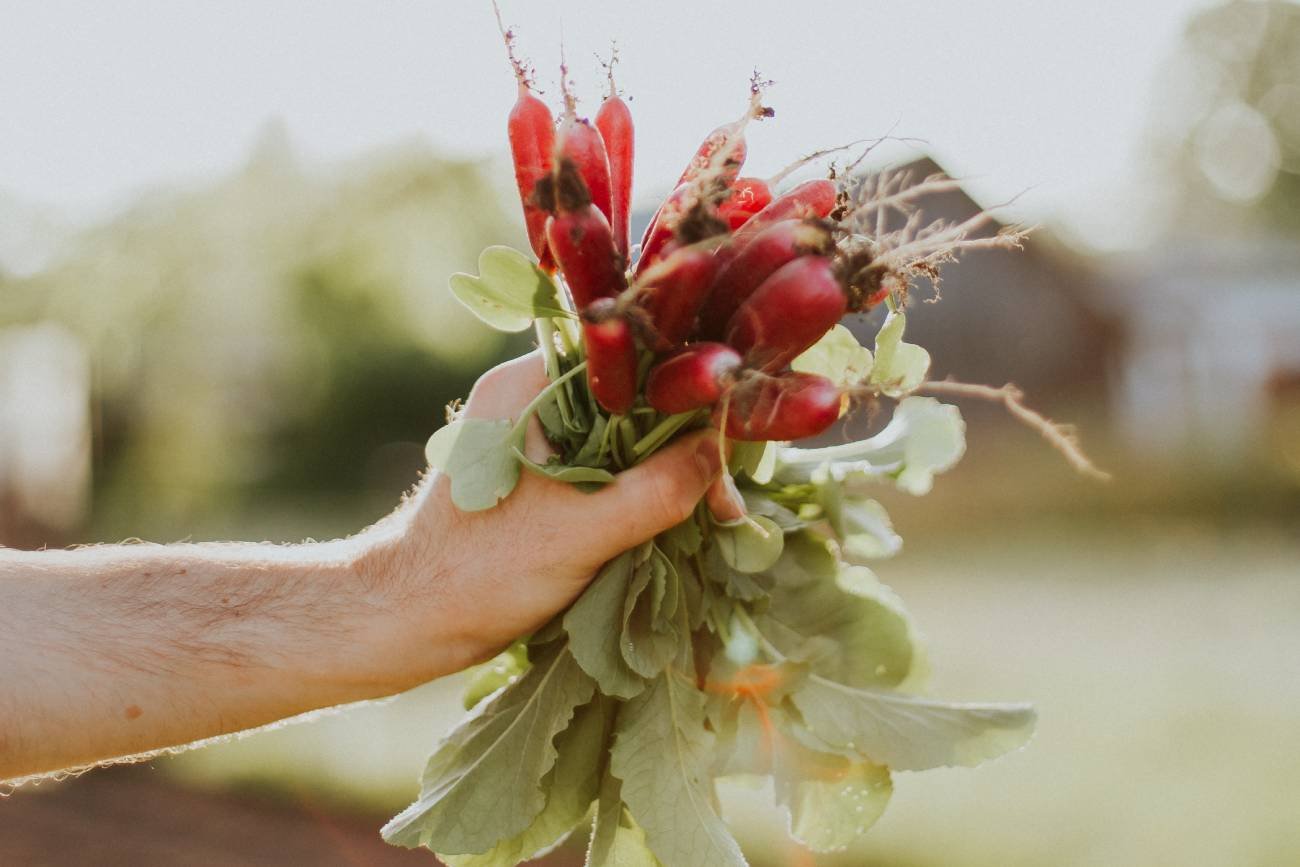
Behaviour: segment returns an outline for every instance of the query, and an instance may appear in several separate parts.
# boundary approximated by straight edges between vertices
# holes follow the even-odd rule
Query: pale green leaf
[[[643,828],[650,848],[665,867],[743,867],[747,862],[719,815],[712,779],[707,772],[713,760],[714,737],[704,726],[705,695],[680,674],[670,671],[653,680],[647,690],[620,709],[610,768],[622,782],[621,796],[637,823]]]
[[[771,519],[760,515],[716,526],[714,530],[715,543],[725,562],[732,568],[741,573],[757,573],[766,570],[780,557],[783,545],[784,535],[780,527]]]
[[[477,511],[493,507],[513,490],[519,478],[520,468],[514,449],[513,425],[510,421],[462,418],[448,424],[434,433],[426,445],[426,455],[430,466],[446,474],[451,479],[451,497],[454,504],[463,511]]]
[[[601,766],[606,746],[606,729],[610,707],[608,701],[599,698],[578,709],[571,724],[555,738],[556,764],[543,780],[542,788],[546,793],[545,807],[528,828],[511,839],[502,841],[485,854],[458,855],[442,854],[438,856],[450,867],[513,867],[523,861],[539,857],[561,843],[585,818],[598,793]]]
[[[869,381],[889,397],[900,397],[911,392],[924,382],[930,367],[930,354],[921,346],[902,341],[906,320],[905,313],[896,310],[888,315],[877,335],[875,359]]]
[[[799,778],[778,781],[777,790],[778,799],[789,811],[791,836],[813,852],[831,852],[844,849],[868,831],[884,812],[893,790],[889,768],[872,763],[822,755],[817,763],[805,761]]]
[[[530,459],[516,446],[513,450],[516,457],[525,468],[551,479],[568,483],[605,484],[614,481],[615,475],[604,469],[584,466],[575,466],[553,463],[540,464]]]
[[[526,330],[535,318],[571,316],[561,306],[553,280],[524,254],[506,246],[489,246],[479,255],[479,276],[462,273],[453,274],[449,282],[451,293],[472,312],[489,325],[502,331],[515,332]]]
[[[781,448],[779,452],[776,479],[783,484],[842,482],[849,486],[849,494],[859,495],[856,483],[891,477],[901,489],[915,495],[925,494],[932,488],[934,475],[955,465],[965,451],[965,423],[956,407],[943,404],[932,398],[911,396],[901,400],[888,425],[874,436],[864,440],[818,449]]]
[[[703,540],[703,535],[694,515],[686,520],[676,525],[657,537],[657,541],[666,552],[675,555],[689,556],[699,551]]]
[[[871,351],[860,345],[856,337],[847,327],[837,324],[816,343],[793,361],[790,366],[797,371],[816,374],[828,378],[838,385],[847,386],[862,382],[872,373],[873,359]]]
[[[728,465],[734,475],[743,473],[758,484],[765,484],[771,480],[776,460],[776,444],[769,441],[732,441],[731,457]]]
[[[598,807],[585,863],[586,867],[662,867],[647,845],[644,832],[629,816],[619,796],[619,780],[607,773],[602,783]]]
[[[868,498],[852,497],[844,502],[842,510],[842,553],[849,563],[860,563],[865,560],[890,558],[902,549],[902,539],[894,530],[887,512],[877,501]]]
[[[468,670],[469,681],[466,687],[463,699],[465,709],[470,710],[486,697],[510,683],[529,668],[527,649],[522,643],[516,643],[492,659]]]
[[[595,683],[581,671],[564,645],[558,642],[541,650],[532,668],[520,679],[485,703],[446,737],[430,759],[423,774],[421,797],[387,824],[381,833],[387,842],[412,848],[425,846],[437,852],[467,854],[483,852],[525,830],[542,811],[546,799],[540,783],[557,761],[553,737],[568,726],[575,709],[592,698]]]
[[[631,698],[643,690],[645,683],[624,661],[620,647],[623,613],[633,573],[634,555],[629,550],[605,564],[591,583],[563,618],[564,627],[570,638],[570,651],[580,667],[597,682],[602,693],[624,699]]]
[[[641,677],[652,678],[664,671],[674,660],[678,645],[678,635],[670,614],[666,617],[656,617],[655,607],[656,585],[662,582],[660,601],[667,595],[667,584],[670,577],[674,583],[678,580],[675,571],[670,576],[665,558],[656,548],[651,548],[651,557],[636,566],[624,603],[621,638],[619,646],[624,662]],[[675,599],[679,591],[674,586],[673,595]]]
[[[784,656],[802,658],[815,673],[855,687],[890,687],[902,683],[910,673],[916,652],[914,629],[894,594],[870,576],[869,570],[841,565],[825,542],[804,532],[788,537],[784,554],[770,572],[776,579],[768,609],[756,618],[760,630]]]
[[[829,749],[857,754],[865,759],[898,770],[922,770],[944,766],[972,766],[1022,747],[1031,737],[1036,716],[1031,706],[1020,704],[955,704],[891,692],[856,689],[813,674],[791,698],[811,734]]]

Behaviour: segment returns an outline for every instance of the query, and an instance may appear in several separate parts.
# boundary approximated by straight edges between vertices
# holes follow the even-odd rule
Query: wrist
[[[456,594],[450,590],[453,563],[449,563],[447,537],[454,534],[455,512],[447,495],[445,478],[440,491],[436,475],[426,479],[395,513],[356,537],[357,549],[351,578],[358,616],[354,631],[356,659],[363,680],[380,696],[399,692],[462,669],[481,660],[484,652],[476,644],[474,628],[457,608]]]

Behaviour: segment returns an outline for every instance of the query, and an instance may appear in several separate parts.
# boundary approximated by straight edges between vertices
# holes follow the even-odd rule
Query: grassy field
[[[900,592],[929,638],[934,693],[955,699],[1032,700],[1042,715],[1037,737],[1026,750],[984,768],[897,775],[895,801],[863,844],[840,856],[812,859],[785,844],[764,793],[727,788],[728,810],[756,863],[771,865],[1137,865],[1270,865],[1300,862],[1300,536],[1293,530],[1127,521],[1122,528],[1009,528],[1003,535],[950,539],[910,536],[906,553],[877,571]],[[337,798],[363,809],[394,809],[413,793],[424,753],[459,713],[456,682],[429,685],[386,704],[361,707],[304,725],[290,726],[166,760],[162,766],[195,784],[251,786]]]

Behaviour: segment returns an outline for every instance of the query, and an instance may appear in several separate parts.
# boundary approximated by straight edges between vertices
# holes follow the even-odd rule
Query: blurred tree
[[[1196,14],[1188,23],[1181,44],[1158,83],[1153,114],[1153,143],[1158,163],[1166,173],[1177,200],[1169,203],[1179,228],[1216,234],[1262,232],[1300,236],[1300,4],[1286,0],[1234,0]]]
[[[441,406],[465,392],[476,374],[508,349],[505,341],[458,307],[445,288],[449,272],[474,269],[478,250],[490,243],[523,244],[520,230],[480,163],[444,160],[420,143],[392,148],[328,170],[300,164],[281,125],[268,125],[244,168],[208,188],[150,192],[117,217],[78,235],[53,265],[26,277],[0,277],[0,324],[46,320],[62,322],[84,342],[92,362],[99,413],[94,532],[111,538],[128,532],[167,538],[221,524],[208,520],[256,498],[334,495],[345,501],[371,484],[401,488],[421,463],[418,446],[441,421]],[[384,468],[385,455],[405,468],[398,478]]]

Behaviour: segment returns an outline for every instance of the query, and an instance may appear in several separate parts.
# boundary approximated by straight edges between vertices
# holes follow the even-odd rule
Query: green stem
[[[522,443],[528,421],[544,401],[559,387],[564,383],[586,369],[588,363],[584,361],[551,382],[530,401],[511,430],[510,437]]]
[[[693,420],[698,416],[699,411],[695,410],[666,417],[633,445],[632,450],[634,459],[641,459],[652,453],[677,431]]]
[[[545,361],[548,378],[554,381],[562,375],[554,340],[556,329],[553,321],[549,319],[537,319],[535,325],[538,339]],[[567,389],[561,389],[557,397],[557,408],[566,431],[573,427],[573,407]]]

